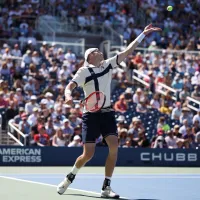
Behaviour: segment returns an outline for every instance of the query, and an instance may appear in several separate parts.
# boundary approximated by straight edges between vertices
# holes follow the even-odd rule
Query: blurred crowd
[[[154,33],[141,44],[145,47],[149,47],[176,50],[184,49],[189,50],[196,50],[200,49],[200,21],[199,12],[200,0],[178,0],[174,1],[168,0],[138,0],[134,1],[130,0],[107,0],[88,0],[45,0],[41,1],[37,0],[2,0],[0,3],[1,12],[0,13],[0,38],[19,39],[19,41],[29,41],[35,44],[37,40],[42,40],[42,36],[38,33],[35,30],[36,21],[37,17],[43,15],[54,16],[62,21],[78,26],[81,31],[90,31],[93,24],[103,24],[112,28],[123,36],[127,44],[134,40],[139,33],[143,30],[144,26],[148,23],[152,23],[163,29],[162,34]],[[169,5],[173,6],[173,12],[166,11],[166,7]]]
[[[156,24],[163,29],[162,35],[156,34],[152,35],[149,39],[149,43],[146,44],[154,45],[158,47],[163,49],[178,50],[183,49],[192,51],[200,49],[200,22],[199,11],[200,1],[198,0],[142,0],[138,0],[138,7],[145,13],[145,17],[147,18],[150,23]],[[166,9],[168,5],[173,6],[173,10],[170,12]],[[155,42],[151,43],[152,39]]]
[[[182,6],[182,12],[177,12],[166,13],[165,9],[166,1],[157,0],[137,0],[137,6],[147,11],[146,15],[152,18],[153,22],[158,23],[164,21],[164,35],[159,36],[155,34],[145,40],[144,47],[148,45],[149,51],[145,52],[135,52],[123,63],[117,69],[113,70],[113,77],[111,86],[113,107],[116,111],[116,117],[119,135],[119,147],[180,148],[197,148],[200,143],[200,112],[198,103],[189,104],[188,96],[200,102],[200,55],[196,53],[186,53],[178,54],[168,51],[174,49],[197,50],[199,44],[197,40],[199,35],[198,20],[196,6],[200,1],[178,1]],[[48,13],[37,0],[11,0],[1,5],[0,22],[0,37],[9,39],[0,44],[0,112],[3,117],[3,129],[6,129],[9,121],[26,135],[26,140],[14,131],[10,130],[22,143],[26,142],[26,145],[55,146],[82,146],[81,139],[81,127],[82,107],[78,104],[71,106],[65,104],[63,96],[65,87],[85,61],[70,49],[66,51],[54,43],[50,44],[44,41],[40,47],[36,42],[40,36],[34,31],[34,17]],[[130,11],[131,7],[126,1],[89,1],[74,1],[69,12],[72,1],[67,1],[50,1],[51,5],[55,5],[55,12],[64,20],[72,20],[76,19],[81,26],[87,25],[87,20],[101,21],[105,20],[106,25],[121,27],[125,39],[131,41],[142,31],[135,21]],[[152,118],[159,116],[154,127],[148,128],[146,118],[138,117],[147,115]],[[134,74],[140,79],[148,83],[149,87],[145,87],[132,79],[135,69],[141,74]],[[78,88],[73,91],[73,99],[81,99],[83,95],[82,89]],[[107,145],[101,137],[96,140],[97,145],[102,146]],[[163,89],[161,83],[174,89],[174,92]],[[9,40],[19,38],[19,43],[11,44]],[[192,14],[185,18],[189,6]],[[147,131],[156,129],[149,138]],[[164,16],[168,16],[173,22],[169,23]],[[194,48],[186,49],[190,42]],[[189,109],[189,105],[195,107],[196,111]],[[158,91],[165,91],[166,95],[161,95]],[[25,45],[21,46],[21,41],[25,41]],[[128,122],[126,116],[132,116]],[[158,52],[158,48],[166,49]],[[169,123],[169,119],[173,121],[175,124]],[[156,3],[161,3],[158,8]],[[13,59],[12,56],[21,58]],[[90,20],[86,14],[90,14]],[[135,113],[134,117],[129,114]],[[184,18],[186,23],[182,23]]]
[[[197,147],[200,143],[200,111],[197,106],[198,112],[194,112],[188,108],[187,96],[191,96],[199,102],[200,96],[199,65],[198,60],[192,60],[193,65],[187,64],[186,70],[191,68],[193,69],[186,72],[178,71],[177,64],[188,61],[182,56],[178,56],[177,59],[171,58],[171,61],[164,53],[158,55],[152,52],[151,55],[136,53],[130,57],[125,64],[126,68],[122,66],[113,71],[112,88],[113,94],[120,89],[123,91],[116,96],[112,95],[113,108],[120,114],[116,119],[119,133],[119,147],[184,148]],[[78,146],[82,146],[81,139],[81,127],[82,107],[78,104],[71,106],[64,104],[64,90],[67,84],[73,77],[76,72],[82,65],[84,60],[75,55],[69,48],[66,53],[62,48],[58,48],[55,43],[49,44],[43,42],[42,46],[35,46],[31,44],[26,45],[24,54],[17,44],[10,46],[5,43],[0,50],[2,57],[0,67],[0,110],[4,118],[3,122],[5,128],[8,122],[10,122],[26,135],[26,145]],[[147,137],[145,122],[138,117],[133,117],[129,124],[124,117],[124,113],[136,112],[138,115],[142,114],[149,113],[149,109],[153,109],[177,122],[174,126],[167,124],[165,117],[159,117],[156,129],[156,134],[152,134],[152,137]],[[152,83],[150,87],[142,87],[129,78],[129,72],[134,69],[140,70],[145,77],[141,76],[145,82]],[[166,95],[162,95],[157,92],[159,86],[158,83],[162,83],[174,88],[177,92],[178,101],[174,101],[170,92],[166,91]],[[73,93],[73,98],[78,99],[84,97],[81,89],[77,88]],[[105,141],[100,136],[95,143],[100,146],[106,146]],[[23,144],[24,138],[12,130],[11,131]],[[21,59],[12,59],[12,56],[21,56]],[[132,103],[136,107],[129,107]],[[169,66],[174,66],[175,71]],[[179,82],[175,83],[178,77]],[[170,80],[172,84],[168,84]]]
[[[36,45],[36,40],[42,40],[42,36],[35,30],[36,20],[38,16],[46,14],[46,10],[39,4],[40,0],[2,0],[0,3],[0,38],[12,40],[17,39],[21,42],[31,42]]]

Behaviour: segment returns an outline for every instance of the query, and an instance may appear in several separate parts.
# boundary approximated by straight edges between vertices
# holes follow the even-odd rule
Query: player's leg
[[[115,135],[110,135],[105,138],[107,144],[109,148],[109,153],[106,161],[105,170],[105,177],[102,188],[101,195],[102,197],[106,197],[118,199],[120,196],[112,190],[110,185],[111,183],[111,179],[113,174],[117,159],[118,151],[118,137]]]
[[[114,112],[111,112],[107,113],[103,113],[103,119],[102,125],[103,125],[101,130],[103,134],[102,134],[107,143],[107,144],[109,148],[109,153],[106,161],[105,168],[105,178],[104,180],[102,189],[101,194],[102,197],[113,198],[119,198],[119,195],[112,191],[111,187],[110,187],[112,175],[116,164],[118,152],[118,139],[116,123],[115,119]]]
[[[93,157],[95,150],[96,142],[95,144],[96,138],[98,138],[100,134],[100,129],[99,131],[98,124],[97,115],[89,113],[90,114],[84,114],[82,118],[82,139],[84,144],[83,147],[83,153],[82,155],[78,157],[71,171],[62,182],[58,185],[57,190],[57,191],[59,194],[63,194],[71,183],[72,183],[75,178],[76,175],[81,168],[82,167]]]
[[[85,143],[83,147],[83,154],[77,158],[77,159],[71,171],[62,182],[58,185],[57,190],[57,191],[59,194],[63,194],[67,189],[69,186],[74,180],[76,175],[81,168],[82,167],[93,157],[95,150],[95,143]]]
[[[105,138],[107,144],[109,148],[109,153],[106,161],[105,170],[105,176],[108,177],[112,177],[113,172],[116,164],[118,153],[118,137],[115,135],[110,135]]]
[[[95,149],[96,144],[94,143],[86,143],[85,145],[84,143],[83,150],[83,154],[77,158],[76,163],[75,161],[75,166],[78,170],[79,169],[85,165],[88,161],[92,159],[93,155],[94,155]],[[75,175],[77,173],[75,172],[77,171],[72,171],[72,173],[74,172]]]

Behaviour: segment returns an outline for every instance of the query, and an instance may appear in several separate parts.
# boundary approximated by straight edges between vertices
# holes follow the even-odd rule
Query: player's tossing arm
[[[82,68],[78,68],[80,69],[78,70],[73,78],[66,87],[65,90],[65,103],[69,105],[73,104],[73,100],[71,95],[74,88],[81,86],[83,86],[85,82],[85,77],[87,76],[86,72],[88,71],[83,68],[85,67],[80,67]]]
[[[162,29],[157,27],[153,27],[152,23],[151,25],[150,23],[149,25],[145,27],[144,31],[132,42],[128,45],[128,46],[124,51],[119,53],[118,56],[118,63],[121,63],[128,55],[132,54],[132,53],[145,37],[147,35],[152,32],[158,31],[162,31]]]

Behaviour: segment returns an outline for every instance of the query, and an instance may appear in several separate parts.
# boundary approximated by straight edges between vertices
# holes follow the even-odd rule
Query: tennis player
[[[83,87],[84,92],[86,97],[93,92],[97,91],[101,91],[106,95],[106,99],[105,103],[103,107],[100,111],[95,113],[87,112],[83,113],[82,122],[82,139],[84,144],[83,147],[83,154],[78,157],[71,171],[65,178],[57,187],[57,191],[59,194],[63,194],[74,179],[79,170],[93,157],[95,150],[96,140],[101,134],[106,141],[109,148],[109,153],[106,161],[105,168],[105,180],[104,180],[101,192],[101,197],[106,198],[113,198],[118,199],[119,195],[112,190],[110,186],[111,182],[111,178],[116,164],[118,151],[118,137],[116,124],[115,119],[114,111],[111,107],[110,96],[110,87],[112,76],[112,70],[120,64],[128,55],[132,54],[133,50],[141,43],[145,36],[152,32],[161,31],[161,28],[154,27],[150,23],[144,30],[132,43],[130,43],[126,49],[110,59],[104,60],[103,54],[96,48],[91,48],[85,51],[85,61],[83,66],[78,70],[73,79],[66,87],[65,92],[65,96],[66,104],[72,104],[73,100],[71,95],[72,91],[75,87]]]

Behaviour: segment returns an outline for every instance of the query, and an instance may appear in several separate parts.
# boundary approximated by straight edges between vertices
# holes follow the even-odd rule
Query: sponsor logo
[[[42,161],[41,154],[41,149],[33,148],[35,149],[23,148],[0,148],[0,152],[1,160],[3,163],[40,163]]]
[[[180,153],[174,152],[168,153],[164,153],[158,152],[160,153],[148,152],[142,152],[140,155],[141,162],[142,161],[161,161],[172,162],[176,161],[181,162],[196,162],[198,160],[198,156],[197,153]]]

